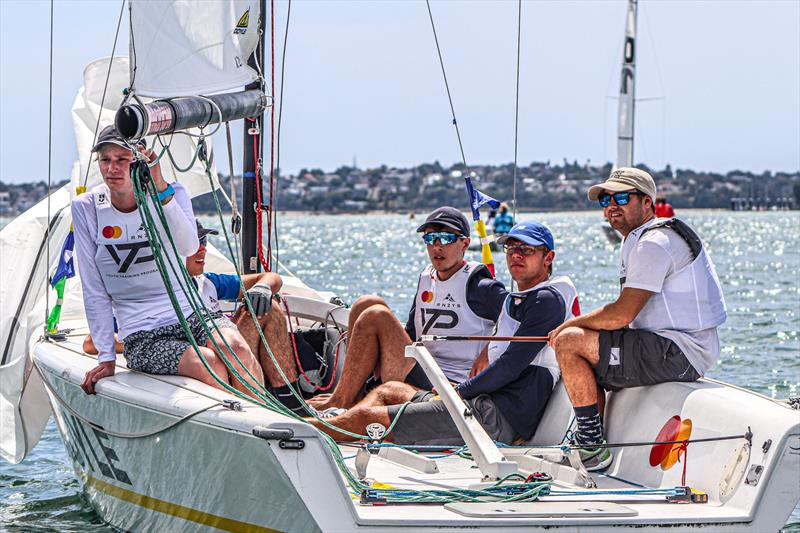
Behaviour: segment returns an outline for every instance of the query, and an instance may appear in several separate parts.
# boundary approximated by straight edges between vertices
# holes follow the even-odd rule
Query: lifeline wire
[[[288,40],[289,28],[291,9],[291,0],[287,2],[286,25],[284,35],[284,41],[282,49],[280,81],[280,96],[278,102],[278,117],[277,130],[275,142],[276,146],[276,161],[275,166],[277,170],[275,188],[279,190],[280,175],[281,169],[280,162],[280,158],[282,115],[282,108],[285,79],[285,73],[286,51]],[[275,251],[275,262],[277,266],[276,270],[282,266],[279,260],[280,249],[279,245],[278,224],[278,218],[276,213],[274,221]]]

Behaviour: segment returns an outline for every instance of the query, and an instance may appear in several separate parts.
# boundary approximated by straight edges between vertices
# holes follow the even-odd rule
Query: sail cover
[[[223,92],[242,87],[256,80],[258,74],[247,65],[247,60],[258,44],[259,0],[235,0],[224,2],[217,0],[174,0],[168,1],[130,0],[131,35],[130,48],[132,90],[140,96],[165,97],[200,95]]]
[[[127,57],[113,58],[110,75],[108,73],[110,58],[99,59],[90,63],[84,70],[84,85],[79,91],[73,104],[72,113],[74,131],[78,156],[78,161],[72,173],[71,190],[74,195],[77,186],[85,184],[88,190],[102,182],[98,167],[91,152],[97,130],[113,123],[115,114],[123,100],[123,89],[128,86],[129,62]],[[184,184],[191,198],[211,191],[211,187],[203,165],[198,159],[187,172],[180,172],[166,154],[161,159],[162,173],[167,181],[177,180]],[[174,162],[184,168],[191,162],[197,146],[197,139],[183,134],[163,136],[162,139],[147,138],[148,146],[154,148],[156,153],[160,153],[164,143],[169,143]],[[211,170],[215,189],[219,187],[216,170],[212,164]],[[211,139],[207,137],[206,142],[211,152]],[[109,75],[108,85],[106,90],[106,79]],[[189,130],[195,134],[200,132],[196,130]],[[100,120],[98,129],[98,115]]]

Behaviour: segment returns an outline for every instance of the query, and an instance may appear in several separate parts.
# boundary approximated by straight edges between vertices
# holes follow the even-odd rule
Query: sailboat
[[[626,15],[625,33],[622,58],[618,102],[617,152],[614,168],[634,166],[634,126],[636,94],[635,88],[636,76],[636,44],[638,0],[628,0]],[[601,226],[605,235],[610,242],[615,244],[622,241],[622,235],[606,222]]]
[[[438,390],[468,447],[469,454],[456,450],[407,449],[382,442],[378,434],[356,445],[333,442],[304,421],[185,377],[148,375],[127,370],[119,359],[116,374],[97,383],[95,396],[85,395],[79,384],[97,361],[80,347],[87,328],[80,299],[79,277],[70,279],[58,333],[42,336],[47,277],[58,260],[46,248],[59,249],[69,230],[71,189],[59,190],[0,232],[4,268],[16,271],[3,279],[2,298],[17,311],[0,325],[2,346],[0,455],[11,463],[21,462],[37,443],[45,423],[52,416],[89,502],[104,522],[125,531],[435,531],[466,528],[483,531],[586,531],[655,530],[774,531],[781,527],[800,498],[796,476],[800,468],[800,412],[797,407],[710,379],[625,390],[610,395],[605,414],[609,441],[616,444],[615,459],[606,473],[587,473],[564,438],[572,423],[572,409],[564,387],[559,383],[533,439],[516,447],[497,446],[476,423],[421,343],[410,346],[406,355],[417,359]],[[114,83],[140,91],[135,102],[145,133],[161,122],[144,119],[148,112],[170,106],[164,97],[187,97],[257,85],[258,73],[242,68],[259,43],[234,36],[254,36],[263,25],[264,1],[154,3],[130,0],[132,43],[147,43],[122,62],[110,61]],[[88,149],[98,116],[105,123],[123,102],[101,100],[97,81],[110,63],[107,59],[87,67],[86,85],[73,106],[81,158],[72,177],[93,184]],[[323,324],[336,329],[347,323],[348,310],[294,276],[285,275],[283,297],[300,325]],[[213,176],[196,169],[175,174],[194,195],[216,187]],[[235,265],[221,253],[210,250],[209,269],[233,272]],[[257,249],[251,245],[243,254],[243,266],[256,265]],[[221,120],[227,111],[217,103],[208,124]],[[252,126],[243,133],[250,144],[260,128]],[[185,147],[191,153],[195,141],[189,138]]]

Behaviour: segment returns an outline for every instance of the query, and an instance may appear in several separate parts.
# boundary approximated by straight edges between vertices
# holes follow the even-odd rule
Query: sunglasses
[[[423,234],[422,237],[423,240],[426,245],[434,245],[437,240],[439,241],[441,245],[448,245],[453,243],[463,237],[456,233],[440,231],[441,232],[432,232]]]
[[[629,203],[631,195],[644,196],[644,194],[638,191],[627,191],[625,192],[618,192],[613,194],[605,193],[599,195],[598,200],[599,204],[603,207],[607,207],[610,205],[612,197],[617,205],[622,206],[626,205]]]
[[[532,256],[539,250],[545,251],[547,247],[519,244],[514,244],[510,245],[504,245],[503,249],[506,255],[510,255],[519,254],[525,257]]]

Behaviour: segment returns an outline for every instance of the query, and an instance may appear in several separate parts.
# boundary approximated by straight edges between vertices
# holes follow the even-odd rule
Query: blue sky
[[[638,93],[644,100],[637,105],[636,160],[655,167],[691,168],[708,171],[800,170],[800,1],[640,1],[638,73]],[[293,1],[287,58],[281,166],[289,173],[304,167],[334,168],[346,164],[407,166],[437,160],[447,165],[460,159],[424,1]],[[523,3],[519,159],[522,164],[543,160],[609,162],[614,156],[617,83],[626,5],[623,0],[597,1],[528,1]],[[507,163],[513,159],[514,80],[517,2],[447,1],[432,3],[468,163]],[[0,0],[0,179],[9,183],[47,178],[49,1]],[[75,155],[69,111],[88,61],[110,54],[120,1],[55,1],[53,132],[53,180],[67,178]],[[276,2],[281,35],[287,2]],[[127,32],[120,41],[122,55],[127,53]]]

